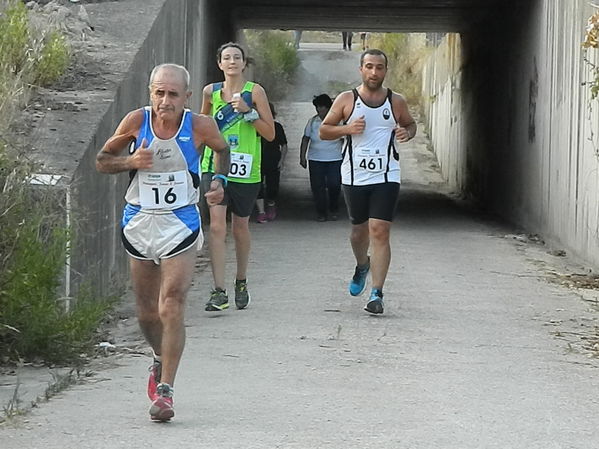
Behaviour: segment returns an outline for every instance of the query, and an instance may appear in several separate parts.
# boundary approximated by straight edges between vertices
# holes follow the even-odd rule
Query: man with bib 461
[[[402,96],[382,86],[387,72],[387,57],[381,50],[369,49],[361,55],[359,68],[363,82],[358,88],[338,94],[320,129],[320,137],[326,141],[346,137],[341,170],[343,190],[352,226],[350,240],[356,263],[354,275],[349,284],[349,291],[352,296],[359,295],[365,290],[368,271],[372,272],[372,290],[364,309],[373,314],[384,313],[383,288],[391,258],[389,236],[400,186],[400,165],[396,142],[403,143],[413,138],[416,132],[416,124],[409,112],[406,102]],[[367,256],[370,247],[372,256]]]
[[[216,173],[223,176],[229,169],[229,150],[212,117],[192,113],[185,105],[191,94],[189,90],[190,75],[184,67],[173,64],[161,64],[152,70],[149,84],[151,105],[128,113],[97,155],[96,168],[103,173],[129,172],[130,183],[125,196],[126,203],[121,224],[123,244],[130,257],[131,278],[135,294],[139,325],[154,354],[154,362],[150,368],[148,395],[152,403],[149,413],[152,420],[166,421],[174,417],[173,400],[173,385],[185,343],[184,311],[186,295],[191,285],[195,264],[197,246],[203,242],[199,211],[196,204],[199,198],[199,147],[209,145],[218,155],[215,159]],[[224,197],[223,182],[216,175],[205,195],[208,204],[217,204]],[[128,147],[129,155],[121,155]]]

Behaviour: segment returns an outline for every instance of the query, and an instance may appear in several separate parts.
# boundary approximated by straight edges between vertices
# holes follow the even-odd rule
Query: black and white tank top
[[[343,153],[343,160],[341,168],[342,184],[347,185],[366,185],[390,182],[400,183],[400,170],[399,155],[395,147],[395,131],[396,123],[392,108],[392,92],[389,88],[384,103],[377,107],[372,107],[366,104],[354,88],[354,108],[346,123],[350,122],[364,115],[365,127],[363,134],[347,136]]]

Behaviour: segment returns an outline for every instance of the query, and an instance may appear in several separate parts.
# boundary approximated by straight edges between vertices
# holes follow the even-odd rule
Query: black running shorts
[[[347,207],[348,213],[351,223],[356,225],[366,222],[369,218],[373,218],[391,222],[394,215],[400,187],[399,183],[390,182],[368,185],[358,186],[342,185],[345,200]]]
[[[219,205],[227,206],[232,213],[239,217],[246,217],[250,216],[254,208],[257,197],[262,183],[238,183],[229,181],[226,188],[223,200]],[[202,173],[202,195],[209,190],[213,174],[211,173]]]

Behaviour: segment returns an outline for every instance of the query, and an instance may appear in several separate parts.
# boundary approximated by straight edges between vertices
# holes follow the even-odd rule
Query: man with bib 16
[[[133,288],[135,293],[139,325],[154,354],[148,385],[148,395],[152,403],[149,413],[152,420],[167,421],[173,417],[173,385],[185,343],[184,313],[186,296],[191,284],[195,265],[196,249],[203,241],[199,211],[196,204],[199,198],[199,147],[209,144],[217,156],[215,160],[216,174],[205,196],[209,204],[218,204],[224,195],[222,176],[229,170],[229,149],[212,117],[193,113],[184,106],[191,94],[189,90],[190,75],[184,67],[173,64],[162,64],[154,68],[150,76],[149,88],[151,105],[128,113],[97,155],[96,166],[101,173],[118,173],[128,171],[131,180],[125,196],[126,203],[121,224],[123,244],[130,257],[130,266]],[[131,149],[128,155],[121,155],[127,148]]]
[[[370,49],[363,52],[360,58],[361,85],[353,90],[344,92],[337,96],[320,129],[320,137],[324,140],[332,140],[346,137],[341,168],[342,187],[352,226],[350,240],[356,263],[354,275],[349,284],[349,291],[352,296],[360,295],[365,289],[368,272],[372,271],[372,289],[364,310],[374,314],[384,313],[383,288],[391,258],[389,236],[400,186],[400,165],[396,142],[403,143],[413,138],[416,132],[416,124],[409,112],[407,104],[402,96],[383,86],[387,70],[387,57],[381,50]],[[371,257],[367,255],[371,247]]]

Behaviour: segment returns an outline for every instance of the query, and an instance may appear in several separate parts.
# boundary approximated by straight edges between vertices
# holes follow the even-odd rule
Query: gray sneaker
[[[251,301],[251,297],[247,289],[247,280],[235,280],[235,302],[237,309],[243,309],[247,307]]]
[[[220,288],[215,288],[211,293],[210,299],[206,304],[205,311],[221,311],[225,310],[229,308],[228,295],[227,297],[226,291]]]

